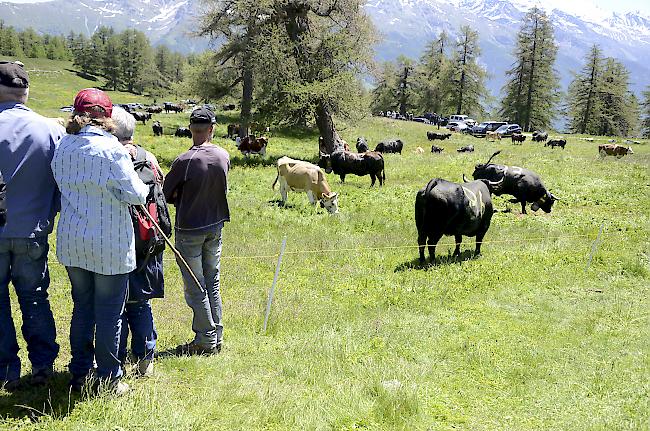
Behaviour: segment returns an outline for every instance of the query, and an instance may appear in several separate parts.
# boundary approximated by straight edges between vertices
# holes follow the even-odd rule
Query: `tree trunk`
[[[243,86],[241,103],[240,122],[239,136],[243,138],[249,135],[249,127],[251,119],[251,113],[254,83],[252,65],[249,51],[244,57],[242,77],[242,88]]]
[[[334,124],[332,115],[327,106],[325,106],[324,102],[319,102],[319,103],[315,111],[315,118],[322,140],[319,144],[319,152],[323,152],[327,154],[330,154],[338,150],[343,149],[343,142],[338,133]]]
[[[537,49],[538,27],[539,17],[536,15],[535,20],[533,35],[533,44],[531,56],[531,60],[530,75],[528,84],[527,95],[527,99],[525,109],[525,118],[524,131],[530,132],[530,114],[532,102],[532,97],[533,87],[535,83],[535,62],[537,53]]]

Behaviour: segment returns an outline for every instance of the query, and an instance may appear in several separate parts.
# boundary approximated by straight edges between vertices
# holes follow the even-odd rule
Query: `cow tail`
[[[278,168],[276,177],[272,185],[272,190],[275,190],[275,186],[279,179],[279,168]]]

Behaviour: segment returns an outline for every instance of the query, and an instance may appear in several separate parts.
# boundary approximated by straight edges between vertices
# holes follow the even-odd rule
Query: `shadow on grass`
[[[418,257],[400,264],[395,268],[394,272],[401,272],[409,270],[428,270],[440,265],[448,265],[476,259],[481,256],[476,256],[473,250],[465,250],[458,256],[452,256],[450,253],[445,256],[436,256],[435,262],[430,262],[428,256],[428,250],[426,254],[427,258],[426,263],[420,263],[419,258]]]
[[[48,416],[59,418],[68,416],[72,411],[77,403],[84,400],[81,394],[70,391],[68,384],[70,377],[68,373],[56,372],[47,386],[35,386],[31,384],[31,376],[22,377],[19,387],[11,392],[0,393],[0,418],[28,419],[35,422],[41,417]]]
[[[88,80],[92,81],[96,81],[99,79],[95,76],[90,74],[85,73],[81,71],[69,69],[66,69],[66,71],[73,73],[82,78]]]
[[[283,208],[290,209],[295,208],[295,205],[288,203],[283,203],[281,199],[274,199],[267,202],[272,206],[274,206],[279,208]]]

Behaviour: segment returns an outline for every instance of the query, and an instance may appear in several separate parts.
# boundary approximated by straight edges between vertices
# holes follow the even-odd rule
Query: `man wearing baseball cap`
[[[29,78],[22,63],[2,61],[0,65],[0,172],[5,183],[6,193],[6,224],[0,227],[0,385],[10,390],[18,386],[21,370],[16,333],[13,321],[9,296],[9,282],[14,286],[22,314],[22,330],[32,368],[31,384],[45,384],[52,375],[54,362],[59,350],[54,321],[48,297],[48,290],[50,282],[47,260],[48,252],[48,236],[54,227],[54,218],[59,206],[59,196],[50,165],[55,149],[64,132],[62,127],[30,110],[26,105],[29,92]]]
[[[222,243],[221,234],[224,223],[230,219],[227,197],[227,176],[230,165],[229,155],[224,149],[211,143],[214,125],[216,121],[214,113],[206,107],[200,107],[191,112],[189,129],[192,133],[193,146],[174,161],[169,172],[165,178],[163,189],[167,202],[176,205],[175,234],[176,246],[202,285],[198,286],[180,264],[186,302],[193,312],[192,330],[196,334],[191,342],[178,346],[176,350],[177,354],[212,354],[220,352],[223,338],[222,309],[220,290],[220,259]]]
[[[61,193],[61,214],[57,228],[57,259],[66,267],[72,288],[73,309],[70,331],[71,359],[69,368],[72,378],[70,385],[75,390],[80,390],[88,382],[108,382],[107,387],[122,395],[129,387],[119,380],[123,373],[118,355],[122,313],[126,298],[129,273],[135,269],[135,238],[128,206],[145,204],[149,189],[139,178],[134,170],[129,153],[112,134],[116,126],[111,117],[113,107],[109,96],[99,89],[90,88],[79,92],[74,99],[74,110],[67,126],[68,135],[61,140],[52,160],[52,170]],[[98,365],[93,374],[93,358]]]

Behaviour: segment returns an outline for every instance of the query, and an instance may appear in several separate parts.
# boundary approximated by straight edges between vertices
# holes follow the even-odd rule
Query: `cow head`
[[[539,210],[541,208],[545,213],[550,213],[554,202],[560,199],[551,193],[547,191],[545,195],[537,201],[532,204],[531,207],[532,210],[535,211]]]
[[[331,191],[328,195],[323,194],[320,203],[321,207],[326,209],[330,214],[336,214],[339,212],[338,205],[338,194]]]
[[[475,169],[473,173],[473,175],[474,179],[478,179],[479,177],[484,176],[481,174],[484,174],[489,166],[492,159],[499,154],[500,154],[500,150],[492,154],[492,155],[485,164],[479,164],[475,165]]]
[[[325,170],[328,174],[332,172],[332,165],[331,158],[330,154],[320,153],[318,164],[319,167]]]
[[[629,145],[626,150],[626,154],[629,155],[634,154],[633,150],[632,149]]]

